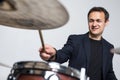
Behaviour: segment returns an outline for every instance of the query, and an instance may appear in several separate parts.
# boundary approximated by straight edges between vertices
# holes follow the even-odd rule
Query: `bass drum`
[[[45,62],[31,61],[20,61],[22,62],[17,62],[14,64],[12,70],[11,68],[11,73],[9,75],[7,80],[80,80],[80,73],[79,71],[75,69],[70,67],[66,67],[59,64],[60,63],[52,62],[48,62],[50,63]]]

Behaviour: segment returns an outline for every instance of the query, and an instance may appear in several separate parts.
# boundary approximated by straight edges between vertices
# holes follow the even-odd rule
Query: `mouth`
[[[98,30],[100,28],[98,27],[92,27],[91,29],[94,31]]]

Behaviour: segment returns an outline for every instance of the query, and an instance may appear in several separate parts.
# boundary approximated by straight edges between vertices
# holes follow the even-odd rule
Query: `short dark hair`
[[[106,22],[109,18],[109,14],[107,10],[105,8],[101,7],[94,7],[90,9],[87,16],[89,18],[90,13],[98,11],[96,12],[103,12],[105,15],[105,20]]]

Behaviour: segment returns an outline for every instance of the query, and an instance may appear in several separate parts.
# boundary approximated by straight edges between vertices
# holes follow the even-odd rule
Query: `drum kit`
[[[26,29],[38,30],[39,32],[40,37],[43,49],[44,47],[44,42],[42,36],[41,30],[47,29],[51,29],[60,27],[67,23],[69,19],[69,15],[66,9],[59,1],[55,0],[0,0],[0,25],[2,25],[15,28]],[[7,80],[79,80],[80,78],[80,72],[74,68],[62,66],[61,64],[54,62],[47,62],[29,61],[22,61],[20,62],[15,62],[17,63],[13,64],[13,67],[10,66],[2,63],[0,63],[0,67],[1,66],[9,68],[12,68],[8,76]]]
[[[38,30],[39,32],[40,37],[43,49],[44,47],[44,42],[42,36],[41,30],[48,29],[52,29],[60,27],[67,23],[69,19],[69,15],[66,9],[59,1],[55,0],[0,0],[0,25],[17,28],[23,29],[27,29]],[[0,62],[0,66],[6,67],[8,68],[12,68],[7,80],[86,80],[85,76],[82,74],[80,73],[84,73],[85,75],[85,68],[83,72],[81,69],[81,72],[71,67],[66,67],[61,65],[61,64],[54,62],[47,62],[29,61],[20,61],[22,62],[17,62],[11,67],[8,65],[1,63]],[[117,51],[114,48],[113,52]],[[79,75],[83,75],[84,76],[83,78]],[[120,51],[119,52],[120,54]]]

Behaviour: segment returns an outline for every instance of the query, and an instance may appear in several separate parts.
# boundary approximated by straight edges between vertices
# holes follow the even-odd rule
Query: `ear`
[[[109,21],[108,19],[105,23],[106,27],[108,25]]]

